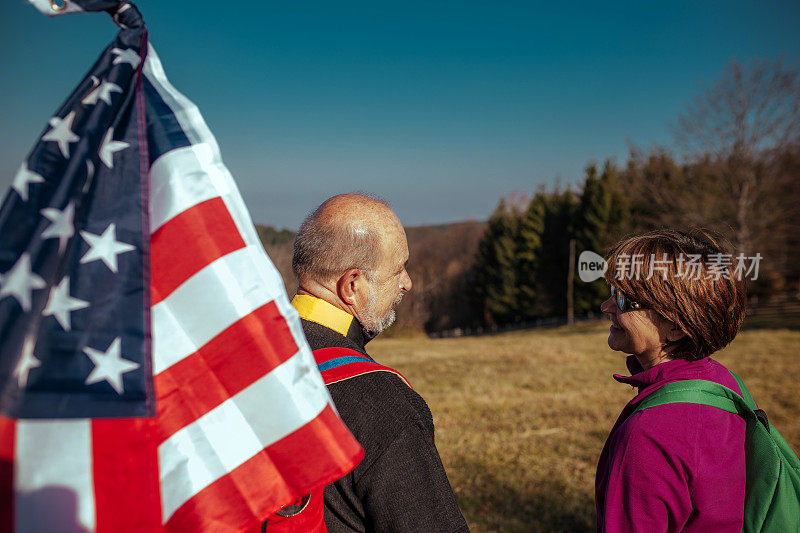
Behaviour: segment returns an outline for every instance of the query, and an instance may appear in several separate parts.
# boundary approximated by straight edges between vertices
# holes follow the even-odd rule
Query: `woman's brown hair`
[[[657,230],[625,239],[615,245],[607,256],[606,281],[646,308],[654,310],[678,326],[686,335],[666,348],[674,358],[697,360],[716,352],[730,343],[738,332],[745,314],[746,300],[742,271],[737,268],[737,258],[730,255],[717,241],[704,231]]]

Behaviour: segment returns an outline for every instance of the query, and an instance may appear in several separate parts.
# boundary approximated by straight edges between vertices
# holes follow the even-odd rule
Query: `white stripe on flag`
[[[206,200],[227,194],[233,183],[228,171],[220,161],[214,159],[212,147],[205,143],[179,148],[161,155],[150,167],[150,232],[154,232],[171,218],[192,207]]]
[[[325,407],[329,399],[326,388],[313,379],[307,379],[311,371],[306,358],[300,352],[235,396],[174,434],[159,447],[159,467],[161,479],[163,516],[165,523],[178,508],[200,491],[239,466],[265,448],[290,434],[315,418]]]
[[[152,307],[153,341],[153,366],[156,375],[196,351],[225,329],[256,309],[273,300],[282,292],[283,286],[280,277],[265,282],[263,278],[264,264],[260,261],[261,247],[250,246],[235,251],[213,262],[187,280],[165,299]]]
[[[95,527],[95,508],[92,469],[91,421],[83,419],[70,420],[21,420],[17,422],[15,449],[16,456],[15,471],[15,526],[17,532],[35,532],[44,531],[77,532],[93,531]]]

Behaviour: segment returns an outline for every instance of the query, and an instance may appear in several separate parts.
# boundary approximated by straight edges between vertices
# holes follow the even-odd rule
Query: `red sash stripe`
[[[411,388],[413,388],[405,377],[394,369],[379,364],[363,354],[351,349],[338,347],[318,349],[313,352],[319,370],[326,385],[328,385],[367,373],[380,371],[392,373],[396,375]]]

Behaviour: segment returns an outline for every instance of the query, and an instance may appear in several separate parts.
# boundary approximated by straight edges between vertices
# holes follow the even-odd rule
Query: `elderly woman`
[[[653,532],[665,531],[738,532],[742,530],[745,490],[745,422],[740,416],[705,405],[682,403],[660,405],[633,413],[643,399],[668,382],[696,379],[711,380],[740,393],[738,385],[727,369],[709,356],[734,340],[745,314],[745,291],[735,263],[709,235],[668,230],[651,232],[619,242],[608,255],[606,277],[612,295],[600,307],[611,319],[608,346],[626,354],[630,376],[613,375],[615,380],[637,388],[637,395],[625,406],[608,437],[598,463],[595,488],[598,530],[612,532],[632,531]]]

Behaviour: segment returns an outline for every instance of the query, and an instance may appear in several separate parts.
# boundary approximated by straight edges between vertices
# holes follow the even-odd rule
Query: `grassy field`
[[[433,340],[422,337],[410,339],[377,339],[368,346],[374,358],[401,371],[429,404],[435,420],[437,445],[463,512],[474,532],[594,531],[593,483],[596,464],[606,436],[623,406],[635,394],[632,388],[612,380],[611,373],[627,373],[622,355],[609,349],[606,344],[608,321],[597,321],[564,328],[509,333],[494,336]],[[800,450],[800,331],[755,329],[742,332],[732,344],[714,357],[742,376],[756,400],[795,450]]]

